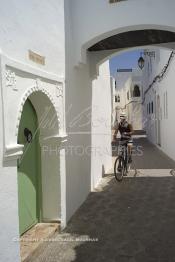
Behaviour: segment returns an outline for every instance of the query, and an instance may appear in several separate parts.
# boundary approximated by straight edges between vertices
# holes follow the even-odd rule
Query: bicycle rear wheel
[[[126,171],[123,159],[121,157],[117,157],[115,161],[114,168],[114,174],[117,181],[121,182],[123,178],[123,175],[124,177]]]

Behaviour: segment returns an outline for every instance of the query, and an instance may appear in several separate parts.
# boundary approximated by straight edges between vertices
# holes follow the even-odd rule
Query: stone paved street
[[[175,167],[174,162],[168,158],[155,147],[148,143],[146,138],[136,140],[137,144],[143,146],[143,155],[134,157],[135,164],[140,171],[137,177],[127,177],[120,183],[116,182],[113,174],[106,175],[102,182],[96,190],[90,194],[88,198],[72,218],[65,231],[60,235],[56,234],[53,242],[45,243],[39,255],[36,259],[32,259],[32,262],[101,262],[175,262],[175,177],[171,175],[169,171]],[[83,241],[84,237],[93,239],[97,238],[98,242]],[[64,241],[67,240],[75,240],[79,237],[79,241]]]

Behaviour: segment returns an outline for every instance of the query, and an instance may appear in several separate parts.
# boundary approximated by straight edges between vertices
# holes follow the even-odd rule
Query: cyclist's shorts
[[[133,140],[131,138],[128,142],[128,145],[133,145]]]
[[[126,139],[122,138],[121,141],[124,141],[122,142],[126,141],[128,145],[133,145],[133,139],[132,138]]]

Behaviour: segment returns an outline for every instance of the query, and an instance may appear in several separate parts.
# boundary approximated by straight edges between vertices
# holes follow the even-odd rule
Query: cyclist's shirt
[[[131,139],[131,135],[129,134],[126,135],[125,133],[128,133],[132,131],[131,126],[127,121],[122,122],[124,123],[121,122],[119,123],[118,128],[119,131],[121,136],[121,140],[129,140]]]

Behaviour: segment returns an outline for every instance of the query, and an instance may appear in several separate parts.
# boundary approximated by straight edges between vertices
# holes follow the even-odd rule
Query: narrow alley
[[[174,247],[175,237],[174,219],[175,215],[175,178],[171,170],[175,167],[175,163],[154,146],[148,142],[145,137],[135,137],[134,142],[137,148],[139,146],[142,153],[133,157],[138,172],[136,177],[125,177],[121,183],[116,181],[113,174],[106,174],[98,188],[88,196],[88,198],[72,218],[67,227],[61,234],[56,233],[51,242],[44,243],[39,252],[38,257],[31,260],[34,262],[89,262],[101,262],[105,261],[112,262],[159,262],[171,262],[175,261],[175,251]]]

